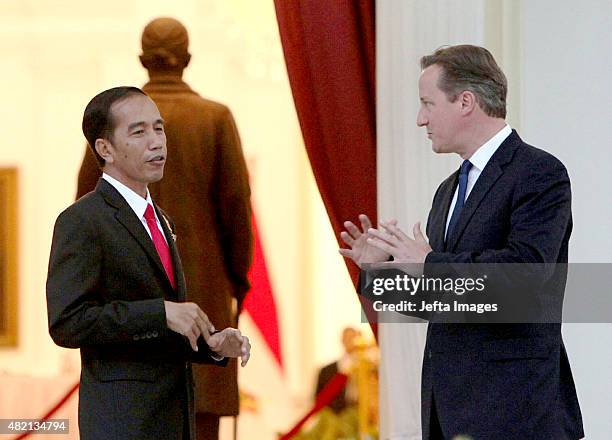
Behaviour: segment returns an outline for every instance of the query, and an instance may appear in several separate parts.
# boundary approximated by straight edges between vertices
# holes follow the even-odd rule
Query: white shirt
[[[469,196],[469,195],[480,175],[491,158],[506,138],[511,134],[512,130],[509,125],[506,124],[503,128],[484,144],[471,156],[469,160],[473,166],[471,168],[468,175],[468,180],[466,190],[465,202]],[[453,210],[454,210],[458,195],[458,187],[457,185],[447,216],[445,231],[445,240]]]
[[[101,177],[114,187],[126,201],[136,215],[140,220],[148,234],[152,239],[152,236],[144,215],[146,209],[148,204],[154,205],[148,189],[146,199],[143,198],[127,186],[105,173],[103,173]],[[157,226],[163,238],[167,241],[162,228],[157,214],[154,209]]]

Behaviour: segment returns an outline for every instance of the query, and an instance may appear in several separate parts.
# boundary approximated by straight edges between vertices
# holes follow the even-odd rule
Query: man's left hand
[[[251,346],[248,337],[241,335],[240,330],[228,327],[221,331],[210,336],[206,341],[213,352],[220,356],[227,357],[241,358],[241,366],[245,367],[250,357],[250,352]]]
[[[390,254],[393,258],[393,263],[424,263],[426,257],[432,250],[420,229],[420,222],[416,223],[413,228],[413,234],[414,238],[409,237],[393,222],[380,222],[381,229],[372,228],[368,229],[368,243]]]

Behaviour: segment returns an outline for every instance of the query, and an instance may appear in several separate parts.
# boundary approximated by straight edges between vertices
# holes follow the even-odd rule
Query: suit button
[[[430,360],[432,358],[432,354],[431,350],[428,350],[428,356]]]
[[[140,338],[140,336],[138,335],[134,335],[133,338],[134,341],[138,341]]]

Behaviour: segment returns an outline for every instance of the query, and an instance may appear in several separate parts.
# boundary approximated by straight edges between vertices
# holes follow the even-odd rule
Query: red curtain
[[[358,214],[365,213],[376,223],[376,162],[375,63],[374,0],[275,0],[276,13],[292,92],[307,152],[319,190],[338,240],[345,220],[357,221]],[[347,261],[352,280],[357,281],[358,269]]]

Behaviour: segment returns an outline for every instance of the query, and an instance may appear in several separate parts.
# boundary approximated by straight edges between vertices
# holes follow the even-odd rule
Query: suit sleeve
[[[122,342],[134,342],[134,336],[156,331],[160,338],[168,334],[163,297],[136,301],[114,301],[102,303],[100,292],[104,285],[100,275],[103,262],[102,250],[93,226],[86,218],[69,209],[61,214],[56,221],[52,243],[47,282],[47,298],[49,331],[52,338],[57,345],[69,348],[75,348]]]
[[[78,199],[89,192],[94,190],[97,182],[102,173],[95,158],[93,153],[87,144],[86,146],[83,160],[79,172],[77,184],[77,190],[76,199]]]
[[[253,258],[253,248],[252,215],[250,201],[250,190],[247,170],[236,125],[229,109],[225,109],[217,126],[216,147],[217,152],[214,184],[214,188],[217,216],[225,264],[234,287],[234,296],[238,301],[240,305],[250,287],[247,275]]]

